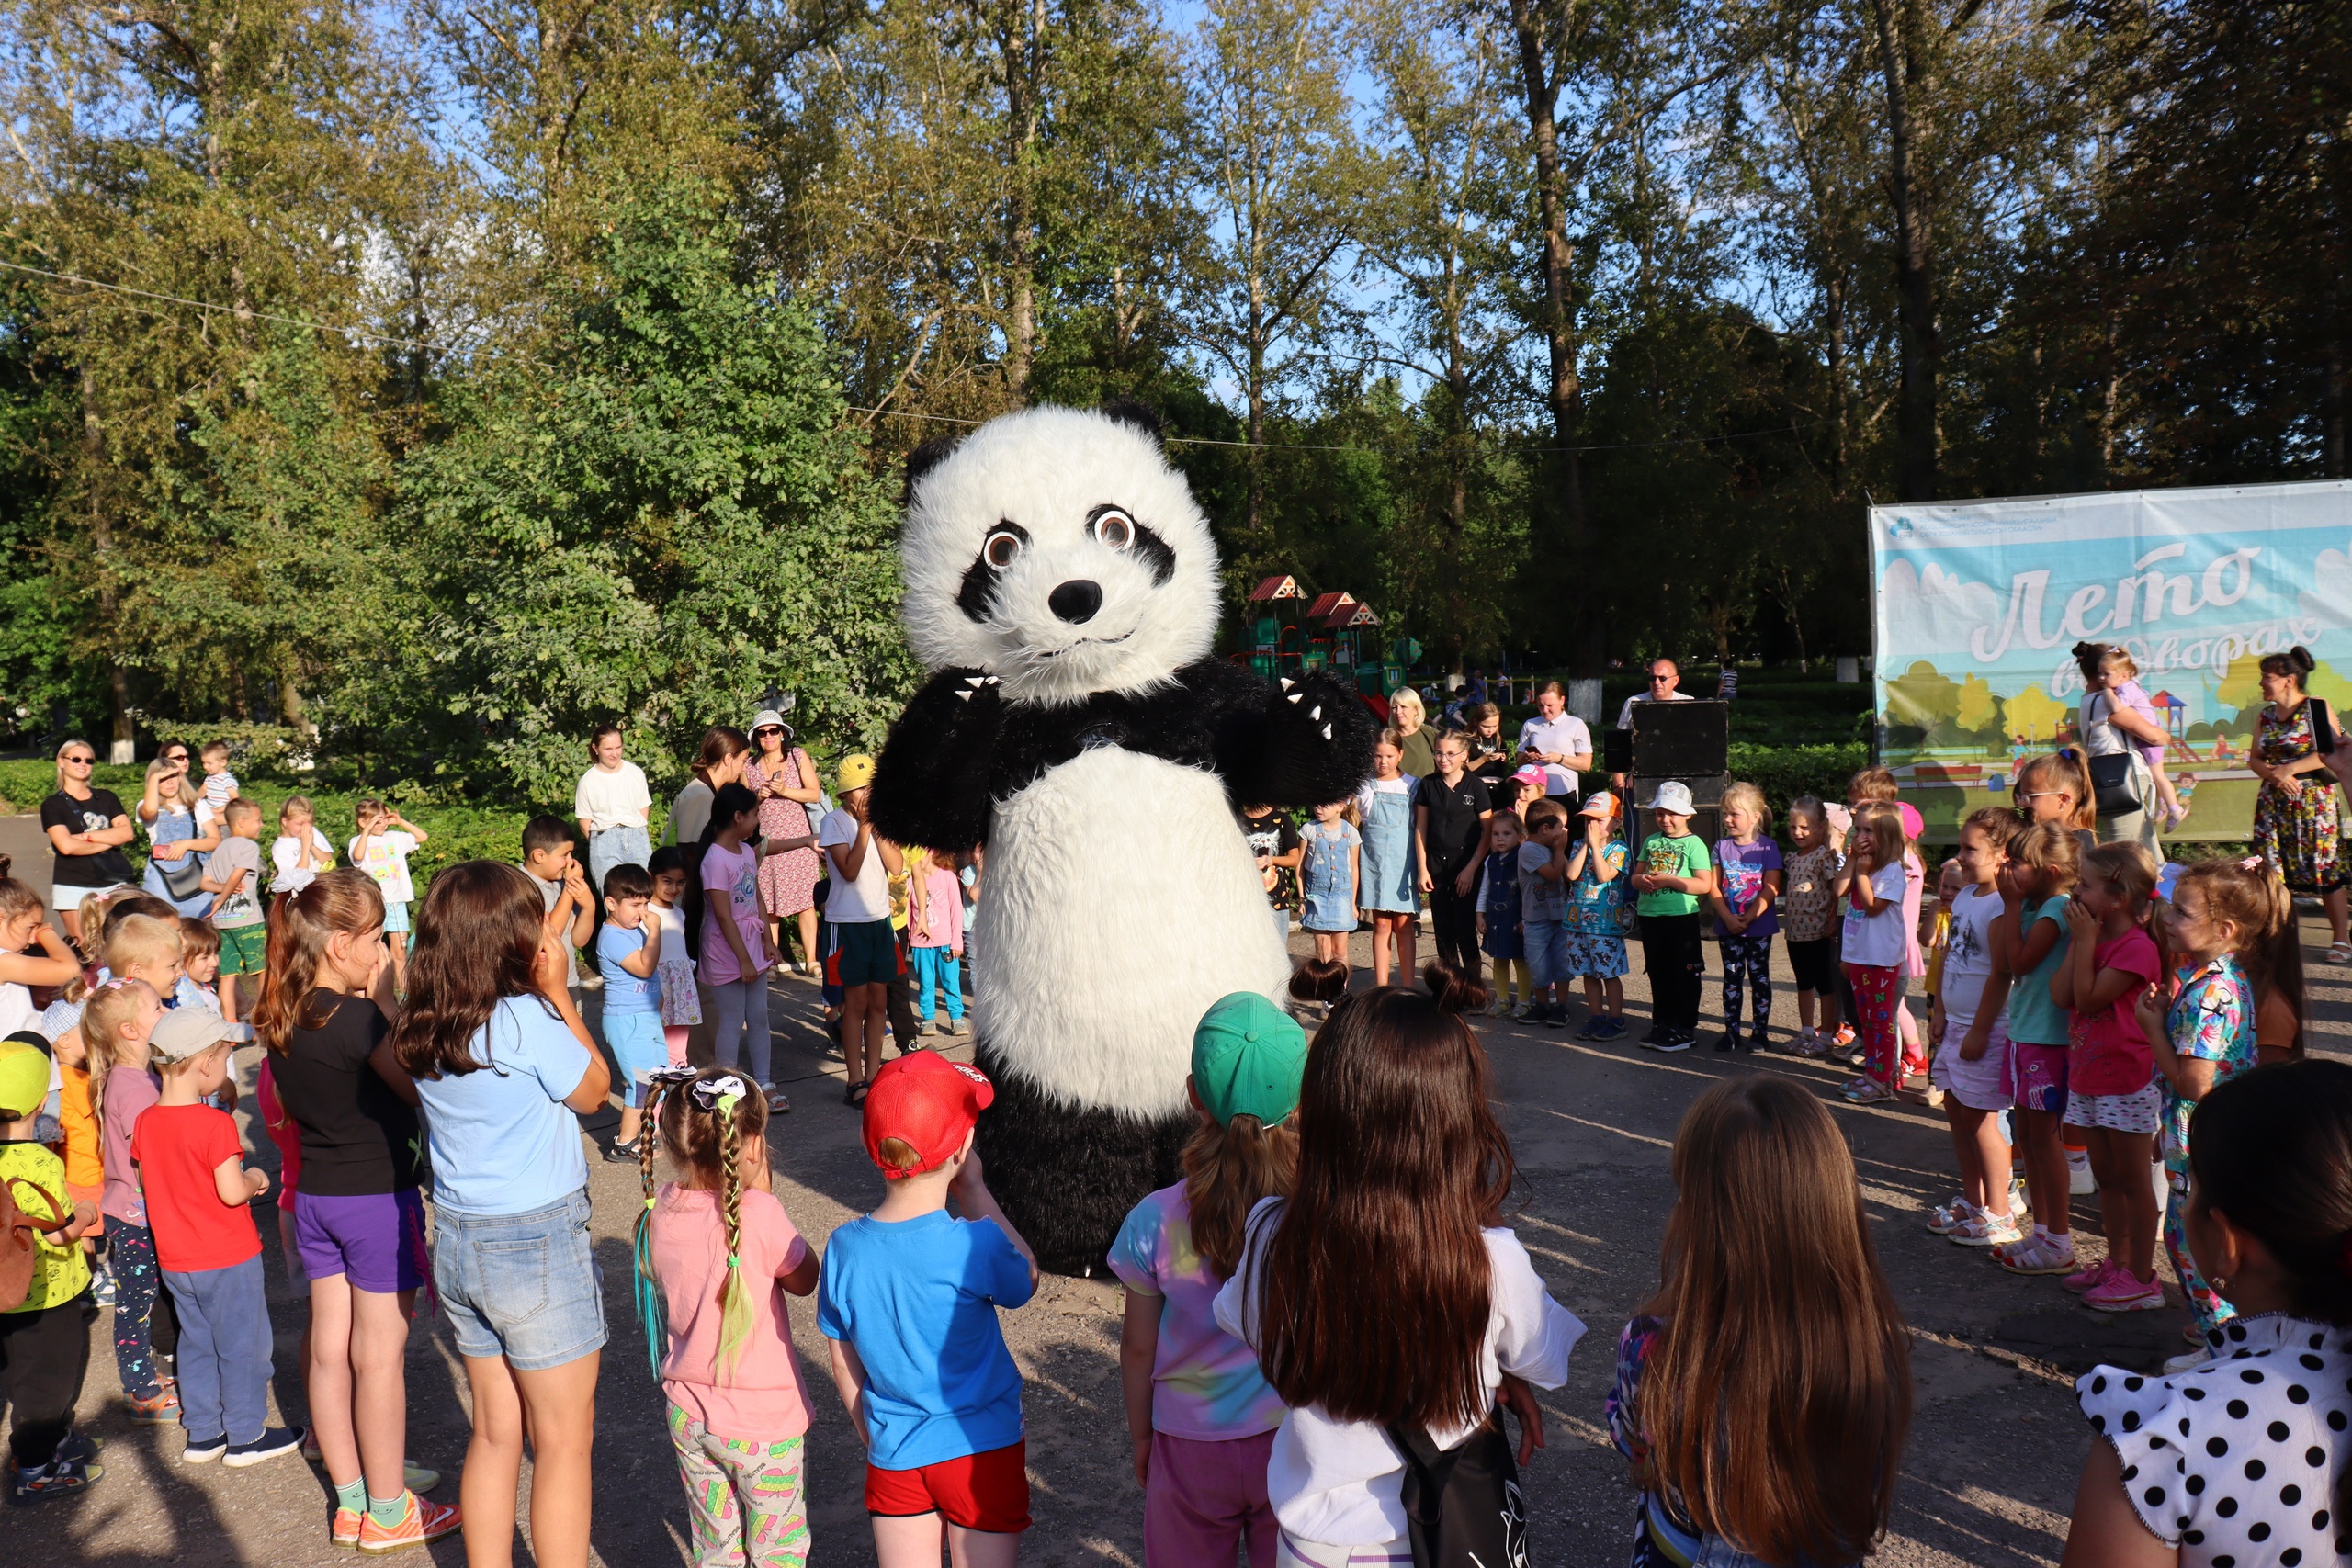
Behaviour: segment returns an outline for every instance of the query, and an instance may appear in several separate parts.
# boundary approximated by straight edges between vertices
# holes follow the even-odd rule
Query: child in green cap
[[[1136,1476],[1146,1494],[1145,1555],[1149,1563],[1233,1564],[1245,1537],[1251,1564],[1273,1562],[1279,1529],[1267,1496],[1267,1461],[1285,1409],[1249,1348],[1216,1325],[1213,1301],[1241,1257],[1247,1215],[1263,1198],[1291,1194],[1298,1145],[1292,1122],[1308,1048],[1301,1026],[1262,994],[1238,991],[1213,1004],[1194,1030],[1189,1094],[1201,1123],[1182,1152],[1185,1180],[1148,1194],[1127,1216],[1110,1251],[1109,1263],[1126,1288],[1120,1368]]]

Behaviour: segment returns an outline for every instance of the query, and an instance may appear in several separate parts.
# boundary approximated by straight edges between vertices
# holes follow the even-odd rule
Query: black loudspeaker
[[[1614,776],[1628,773],[1632,766],[1632,735],[1630,731],[1612,728],[1603,732],[1603,770]]]
[[[1636,703],[1633,705],[1629,773],[1643,779],[1691,778],[1722,774],[1728,771],[1728,704],[1719,700]]]

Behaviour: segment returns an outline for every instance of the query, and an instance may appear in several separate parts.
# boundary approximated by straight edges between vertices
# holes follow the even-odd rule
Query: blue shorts
[[[1606,979],[1624,976],[1628,972],[1626,949],[1623,936],[1580,931],[1568,931],[1566,943],[1566,962],[1568,973],[1574,976]]]
[[[663,1026],[657,1011],[606,1011],[601,1020],[605,1041],[615,1058],[626,1104],[641,1109],[650,1096],[644,1076],[670,1064]]]
[[[385,906],[385,919],[383,930],[386,934],[407,934],[412,931],[408,903],[388,901]]]
[[[1530,984],[1538,989],[1574,979],[1575,973],[1566,967],[1566,933],[1558,920],[1526,920],[1522,924],[1525,958],[1530,969]]]
[[[503,1358],[515,1371],[533,1371],[560,1367],[602,1348],[606,1337],[599,1276],[590,1247],[590,1203],[584,1188],[555,1205],[514,1215],[469,1215],[437,1208],[433,1252],[435,1283],[461,1355],[472,1359]]]

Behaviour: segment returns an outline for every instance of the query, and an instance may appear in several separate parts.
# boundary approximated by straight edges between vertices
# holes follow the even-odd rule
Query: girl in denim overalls
[[[1398,968],[1408,985],[1416,968],[1419,866],[1412,822],[1416,781],[1401,773],[1401,736],[1394,728],[1382,731],[1374,754],[1374,776],[1359,789],[1356,803],[1362,820],[1361,886],[1359,900],[1374,925],[1373,964],[1374,987],[1389,985],[1389,942],[1394,940]]]

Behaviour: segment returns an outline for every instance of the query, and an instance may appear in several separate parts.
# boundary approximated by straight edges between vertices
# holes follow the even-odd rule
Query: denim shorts
[[[481,1359],[503,1356],[515,1371],[537,1371],[564,1365],[601,1348],[606,1337],[599,1275],[591,1252],[589,1201],[585,1188],[555,1205],[514,1215],[469,1215],[437,1210],[434,1248],[434,1280],[462,1356]]]
[[[386,934],[409,934],[412,930],[408,903],[404,901],[386,901],[386,916],[383,930]]]

